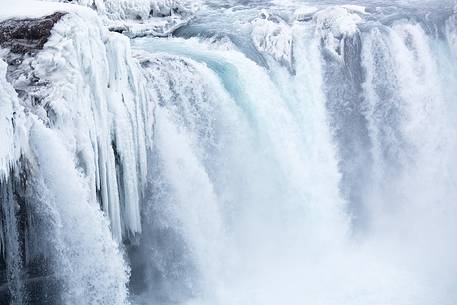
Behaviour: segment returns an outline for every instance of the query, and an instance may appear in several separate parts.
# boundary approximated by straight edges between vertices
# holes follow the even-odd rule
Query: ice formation
[[[197,1],[181,0],[80,0],[76,1],[60,0],[47,0],[52,1],[77,3],[79,5],[89,7],[97,11],[106,26],[108,26],[111,30],[121,32],[129,36],[144,36],[148,35],[159,36],[167,36],[172,34],[175,30],[189,22],[192,18],[199,5]]]

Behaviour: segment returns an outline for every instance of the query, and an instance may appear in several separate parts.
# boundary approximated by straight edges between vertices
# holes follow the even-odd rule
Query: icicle
[[[41,79],[49,81],[55,89],[43,98],[42,105],[47,104],[46,111],[54,114],[55,119],[50,123],[53,129],[60,130],[67,140],[67,144],[81,164],[81,170],[93,188],[93,194],[97,193],[103,209],[110,221],[113,234],[117,240],[133,237],[141,232],[140,203],[147,173],[147,151],[151,147],[153,119],[152,113],[153,103],[146,87],[147,84],[137,62],[132,58],[128,39],[120,34],[108,32],[96,18],[83,17],[73,13],[54,27],[54,33],[43,50],[31,62],[35,75]]]

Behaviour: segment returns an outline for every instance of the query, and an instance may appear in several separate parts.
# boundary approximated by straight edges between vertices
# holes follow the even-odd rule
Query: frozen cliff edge
[[[3,142],[0,151],[0,199],[2,203],[0,223],[0,299],[15,303],[25,299],[33,303],[54,304],[127,304],[127,286],[129,271],[119,248],[123,241],[134,239],[141,231],[140,204],[147,173],[147,152],[152,145],[153,115],[153,104],[146,88],[147,81],[138,62],[132,57],[128,38],[108,30],[95,12],[79,6],[50,3],[29,3],[38,9],[12,8],[9,15],[0,13],[0,136]],[[39,293],[51,285],[56,295]]]
[[[72,3],[79,6],[89,7],[97,12],[105,25],[111,30],[122,33],[130,37],[149,36],[165,37],[171,35],[174,31],[188,23],[193,17],[199,6],[196,1],[182,0],[78,0],[74,1],[66,0],[43,0],[46,1],[51,1]]]

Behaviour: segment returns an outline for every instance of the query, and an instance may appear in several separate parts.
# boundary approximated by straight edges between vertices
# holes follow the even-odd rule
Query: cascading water
[[[218,1],[204,1],[194,18],[168,38],[145,37],[128,39],[106,31],[88,8],[61,18],[42,51],[17,66],[5,52],[8,68],[0,61],[2,103],[0,111],[8,120],[0,122],[0,133],[8,145],[0,147],[1,251],[8,297],[4,304],[130,304],[308,305],[454,305],[457,301],[456,203],[457,107],[457,18],[451,4],[398,2],[391,5],[380,3],[351,4],[290,1],[233,1],[225,6]],[[139,1],[132,1],[130,11],[140,11]]]

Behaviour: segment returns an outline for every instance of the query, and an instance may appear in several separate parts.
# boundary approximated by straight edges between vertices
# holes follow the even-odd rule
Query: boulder
[[[57,12],[51,15],[34,19],[9,19],[0,22],[0,46],[3,48],[8,48],[12,53],[21,54],[31,53],[42,49],[44,45],[47,41],[53,27],[66,13]]]

